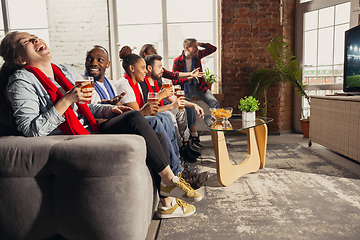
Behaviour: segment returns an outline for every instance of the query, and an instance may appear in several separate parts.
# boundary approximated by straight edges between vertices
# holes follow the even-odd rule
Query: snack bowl
[[[233,108],[231,107],[228,107],[224,108],[210,108],[212,118],[217,121],[221,121],[223,120],[227,121],[232,115]]]

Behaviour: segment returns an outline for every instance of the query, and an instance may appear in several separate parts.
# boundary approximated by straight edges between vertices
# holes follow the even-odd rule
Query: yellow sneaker
[[[183,178],[176,176],[172,179],[173,183],[172,185],[167,185],[162,181],[161,180],[160,189],[160,194],[164,196],[170,196],[180,198],[187,201],[197,202],[201,200],[202,200],[202,195],[194,190],[190,185],[190,184],[186,182]]]
[[[184,201],[177,198],[174,198],[174,199],[172,203],[172,207],[164,207],[160,201],[157,213],[160,219],[161,218],[169,218],[182,217],[186,217],[191,215],[195,213],[196,209],[194,205],[189,204]]]

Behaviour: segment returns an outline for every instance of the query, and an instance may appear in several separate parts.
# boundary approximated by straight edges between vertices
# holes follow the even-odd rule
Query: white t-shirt
[[[94,103],[101,104],[101,98],[97,91],[95,90],[93,95],[91,103]],[[110,99],[110,97],[108,92],[106,88],[105,87],[104,83],[98,82],[97,82],[99,85],[104,91],[109,99]],[[109,80],[109,82],[112,87],[114,91],[115,96],[117,96],[118,95],[115,87],[112,80]]]
[[[192,70],[192,59],[186,59],[185,57],[186,63],[186,69],[187,67],[186,71],[188,72],[191,72]]]
[[[126,79],[122,77],[117,81],[114,84],[116,90],[118,94],[120,94],[124,92],[126,92],[126,94],[120,101],[123,105],[127,103],[134,102],[136,102],[136,97],[134,92],[127,79]],[[143,94],[141,86],[137,83],[136,83],[139,87],[140,92],[143,97]]]

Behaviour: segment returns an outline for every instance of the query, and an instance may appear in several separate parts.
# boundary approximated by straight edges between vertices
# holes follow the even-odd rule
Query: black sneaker
[[[190,172],[186,169],[185,168],[181,174],[181,177],[188,183],[190,184],[193,189],[197,189],[201,187],[206,181],[210,173],[207,171],[200,173],[192,173]]]
[[[182,160],[185,162],[193,163],[197,161],[197,157],[192,155],[188,150],[186,146],[187,145],[183,145],[179,150],[180,150],[181,161]]]
[[[203,146],[200,142],[199,136],[196,137],[190,136],[191,142],[193,145],[194,146],[200,148],[204,147]]]
[[[183,145],[184,146],[185,144],[185,147],[189,153],[196,157],[202,156],[201,155],[201,153],[197,148],[193,147],[191,143],[189,142],[191,141],[186,141],[188,142],[184,142]]]

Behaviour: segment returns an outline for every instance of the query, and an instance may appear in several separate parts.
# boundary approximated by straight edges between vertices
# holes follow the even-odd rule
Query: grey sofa
[[[157,193],[153,183],[153,178],[145,162],[146,153],[145,142],[142,137],[134,135],[93,135],[89,136],[53,136],[29,138],[21,136],[14,136],[0,137],[0,239],[4,240],[17,239],[28,239],[43,240],[47,239],[88,240],[94,239],[117,240],[145,239],[149,225],[157,203]]]

